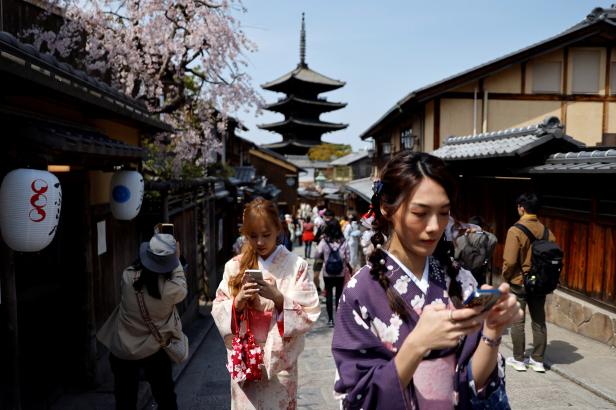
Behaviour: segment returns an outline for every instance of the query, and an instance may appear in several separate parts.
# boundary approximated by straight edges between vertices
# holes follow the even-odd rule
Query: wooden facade
[[[614,9],[596,8],[578,25],[546,40],[446,79],[411,92],[397,103],[361,135],[362,139],[372,138],[375,142],[375,159],[373,165],[379,167],[394,153],[402,149],[420,150],[430,152],[442,146],[446,138],[453,135],[461,136],[525,126],[538,122],[546,116],[558,116],[567,126],[567,134],[591,146],[614,144],[616,133],[616,72],[613,68],[616,63],[614,44],[616,37],[616,28],[613,23]]]

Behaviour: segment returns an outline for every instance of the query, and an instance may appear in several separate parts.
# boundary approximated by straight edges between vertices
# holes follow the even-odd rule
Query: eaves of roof
[[[616,24],[606,19],[598,19],[591,21],[583,22],[557,35],[531,45],[527,47],[495,59],[412,91],[399,101],[359,136],[363,140],[369,138],[405,111],[413,106],[427,101],[453,88],[460,87],[508,68],[517,63],[528,60],[533,57],[548,53],[562,47],[579,41],[597,34],[603,29],[615,30]]]
[[[528,172],[532,174],[616,174],[616,149],[598,150],[590,151],[572,152],[552,154],[543,165],[531,167]]]
[[[49,54],[38,52],[32,45],[23,43],[7,32],[0,32],[0,71],[4,71],[80,100],[108,110],[152,128],[157,131],[173,131],[172,127],[160,120],[157,116],[150,114],[143,104],[119,92],[103,82],[96,79],[66,63],[60,62]]]
[[[333,89],[345,86],[345,82],[333,79],[312,70],[306,66],[299,65],[295,69],[272,81],[262,84],[261,87],[265,89],[272,89],[292,79],[307,83],[326,86]]]
[[[335,130],[339,130],[348,127],[348,124],[337,123],[333,123],[322,121],[314,121],[292,118],[294,117],[289,118],[279,122],[259,125],[257,126],[261,129],[269,130],[290,125],[297,125],[309,127],[329,129]]]

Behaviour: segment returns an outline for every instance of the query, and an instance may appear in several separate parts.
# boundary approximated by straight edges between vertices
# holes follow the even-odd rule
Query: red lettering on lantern
[[[35,194],[30,198],[30,202],[33,207],[29,213],[29,218],[34,222],[42,222],[46,217],[46,213],[44,209],[47,203],[47,198],[44,194],[48,189],[48,185],[46,181],[41,179],[37,179],[31,182],[31,189]],[[42,198],[43,199],[42,204],[39,204],[39,200]],[[37,189],[37,184],[39,186]]]

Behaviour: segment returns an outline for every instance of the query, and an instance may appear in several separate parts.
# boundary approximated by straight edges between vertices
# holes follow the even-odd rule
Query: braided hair
[[[452,205],[456,196],[456,182],[446,169],[445,163],[441,159],[426,153],[407,151],[398,152],[381,170],[380,180],[375,181],[371,203],[371,212],[375,216],[372,225],[374,233],[371,239],[374,249],[369,258],[372,278],[380,284],[387,296],[390,308],[404,320],[408,320],[409,316],[401,296],[391,288],[385,264],[386,254],[383,249],[384,245],[392,230],[391,221],[382,213],[383,209],[387,215],[393,215],[398,209],[409,197],[414,188],[425,178],[429,178],[441,185],[447,194]],[[462,297],[461,285],[455,280],[460,268],[452,261],[453,251],[452,244],[446,240],[443,234],[434,252],[433,256],[440,264],[446,275],[451,279],[448,291],[450,298],[455,305],[459,306]]]

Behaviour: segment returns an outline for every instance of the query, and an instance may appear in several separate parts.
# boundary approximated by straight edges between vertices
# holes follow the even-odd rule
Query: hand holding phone
[[[169,234],[174,236],[174,225],[170,223],[158,223],[155,227],[154,229],[155,233],[165,234]]]
[[[245,272],[246,275],[248,275],[249,279],[254,282],[258,280],[263,280],[263,275],[262,270],[258,269],[247,269]]]
[[[463,303],[465,308],[470,308],[478,306],[483,306],[481,313],[485,312],[492,308],[498,301],[500,299],[501,293],[498,289],[475,289]]]

